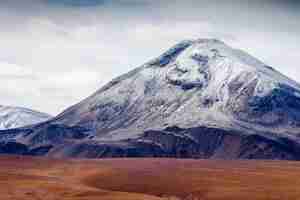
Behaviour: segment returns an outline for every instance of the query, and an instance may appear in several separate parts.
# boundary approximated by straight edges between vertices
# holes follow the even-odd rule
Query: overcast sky
[[[0,104],[26,107],[50,113],[54,115],[71,105],[90,95],[111,79],[152,59],[176,43],[184,39],[209,38],[217,38],[234,47],[242,49],[294,79],[300,82],[300,21],[299,2],[290,0],[206,0],[76,0],[0,0]]]

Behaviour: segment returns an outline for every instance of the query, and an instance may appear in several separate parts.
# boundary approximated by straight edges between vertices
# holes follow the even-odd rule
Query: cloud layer
[[[300,16],[296,10],[298,4],[294,1],[275,1],[267,0],[262,3],[258,1],[221,1],[214,0],[209,3],[203,0],[195,1],[164,0],[160,1],[141,0],[89,1],[67,0],[63,1],[49,0],[28,0],[24,1],[10,0],[2,0],[0,4],[0,83],[1,104],[23,106],[33,108],[53,114],[57,114],[65,108],[88,96],[112,78],[138,66],[159,55],[168,48],[181,40],[206,37],[218,38],[235,47],[244,49],[255,56],[289,76],[297,80],[300,76],[298,59],[300,50],[300,29],[298,25]]]

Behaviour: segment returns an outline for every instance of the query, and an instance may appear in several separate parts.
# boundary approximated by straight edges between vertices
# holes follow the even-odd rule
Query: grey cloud
[[[47,3],[52,4],[56,4],[68,6],[95,6],[100,5],[106,2],[107,1],[101,0],[46,0]]]

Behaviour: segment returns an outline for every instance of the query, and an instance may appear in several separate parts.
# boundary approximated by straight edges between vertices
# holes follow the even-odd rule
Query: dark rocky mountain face
[[[299,160],[300,100],[300,86],[293,81],[249,55],[239,50],[233,49],[218,40],[205,40],[185,41],[177,45],[158,58],[112,81],[94,94],[78,104],[71,107],[55,118],[47,122],[29,127],[0,132],[0,150],[12,153],[61,157],[100,158],[105,157],[159,157],[192,158],[247,159],[278,159]]]
[[[60,127],[54,127],[59,133],[68,132],[68,137],[63,135],[61,140],[55,139],[43,144],[27,145],[14,141],[0,142],[0,153],[40,156],[46,155],[56,157],[95,158],[124,157],[158,157],[181,158],[212,159],[273,159],[296,160],[300,160],[300,147],[296,142],[286,138],[269,139],[260,135],[245,135],[239,132],[213,128],[199,127],[184,129],[177,127],[168,127],[163,130],[149,130],[141,134],[139,138],[116,141],[97,141],[85,138],[81,134],[78,138],[78,129]],[[49,133],[54,134],[50,130]]]

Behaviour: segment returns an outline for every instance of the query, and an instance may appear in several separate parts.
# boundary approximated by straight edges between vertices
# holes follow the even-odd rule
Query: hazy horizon
[[[300,72],[297,67],[299,63],[298,59],[300,50],[299,2],[294,0],[284,1],[277,0],[253,1],[247,0],[243,1],[231,0],[221,2],[216,0],[207,2],[203,0],[195,1],[164,0],[157,2],[149,0],[117,0],[113,1],[103,0],[30,0],[23,1],[12,0],[2,0],[0,4],[0,19],[1,23],[0,34],[0,74],[2,83],[0,87],[1,99],[0,104],[13,106],[26,107],[55,115],[84,98],[90,95],[113,78],[143,64],[151,59],[156,57],[181,40],[203,38],[216,38],[222,40],[232,47],[239,48],[245,51],[293,79],[299,82]]]

